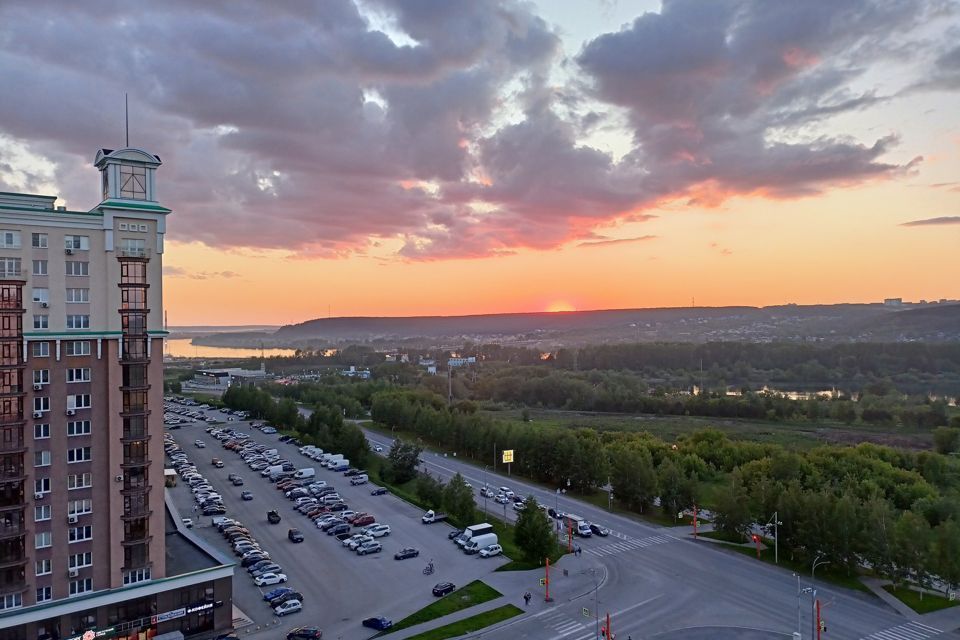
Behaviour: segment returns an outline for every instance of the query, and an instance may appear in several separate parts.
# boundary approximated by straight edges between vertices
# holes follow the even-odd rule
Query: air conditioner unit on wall
[[[42,384],[37,383],[39,384],[33,384],[33,388],[35,391],[39,391],[43,389]]]
[[[43,412],[39,411],[35,411],[33,412],[33,416],[35,419],[39,419],[43,417]]]
[[[40,500],[44,498],[45,494],[43,493],[35,493],[34,495],[34,499],[36,500]]]
[[[79,576],[79,570],[77,569],[72,569],[68,570],[68,577],[73,578],[75,578]]]
[[[66,415],[69,416],[74,416],[75,414],[76,413],[74,409],[67,409],[66,411]]]
[[[123,481],[123,477],[122,475],[119,475],[115,476],[115,481],[117,482],[121,482]]]
[[[45,302],[41,302],[41,307],[43,308],[47,308],[49,307],[49,303]]]
[[[65,250],[65,254],[68,255],[73,255],[73,249],[71,248],[66,248]]]
[[[70,515],[67,520],[69,525],[70,524],[77,524],[78,522],[78,517],[75,515]]]

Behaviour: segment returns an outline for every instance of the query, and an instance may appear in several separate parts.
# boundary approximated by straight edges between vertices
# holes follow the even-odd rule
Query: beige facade
[[[0,192],[0,639],[26,637],[26,624],[45,619],[36,632],[66,639],[81,626],[102,627],[102,621],[76,619],[85,601],[122,588],[116,601],[155,596],[158,582],[167,578],[165,555],[162,344],[163,336],[162,261],[167,210],[155,200],[155,174],[160,159],[138,149],[98,151],[94,165],[100,170],[103,201],[91,211],[71,211],[55,205],[55,197]]]

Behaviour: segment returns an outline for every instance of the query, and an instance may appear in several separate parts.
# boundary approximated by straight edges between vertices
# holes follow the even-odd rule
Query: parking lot
[[[433,601],[430,588],[440,581],[451,581],[459,587],[490,572],[506,560],[499,558],[484,559],[464,555],[446,536],[452,529],[446,524],[423,525],[420,521],[422,511],[390,495],[371,496],[372,484],[351,486],[347,477],[329,470],[301,455],[296,447],[250,427],[249,421],[227,421],[223,414],[212,410],[204,412],[225,422],[221,425],[247,433],[251,440],[278,449],[279,455],[299,468],[315,467],[317,479],[334,486],[352,511],[373,513],[377,522],[391,525],[391,534],[377,539],[383,546],[383,552],[360,556],[344,548],[337,540],[315,527],[270,481],[248,467],[238,454],[223,448],[222,443],[205,432],[210,425],[202,421],[180,424],[169,433],[221,496],[229,517],[241,521],[288,577],[287,586],[304,593],[303,611],[283,618],[279,628],[314,624],[324,630],[324,637],[369,637],[375,632],[361,627],[361,619],[381,614],[396,621]],[[256,587],[246,570],[237,563],[233,601],[257,626],[273,625],[278,621],[261,596],[275,587]],[[209,544],[229,552],[229,544],[211,524],[211,518],[193,513],[194,501],[189,487],[182,483],[170,490],[182,516],[194,518],[196,533]],[[420,549],[420,557],[398,561],[393,558],[394,551],[410,546]],[[301,530],[306,540],[299,544],[288,541],[287,532],[292,526]],[[266,512],[275,508],[283,519],[277,525],[267,523]],[[437,571],[431,576],[423,576],[423,568],[431,558]],[[244,478],[243,486],[234,486],[227,477],[234,473]],[[252,491],[253,500],[240,500],[241,491]],[[218,457],[224,464],[218,469],[210,461]],[[276,627],[265,635],[278,637]],[[205,444],[204,449],[194,446],[197,439]]]

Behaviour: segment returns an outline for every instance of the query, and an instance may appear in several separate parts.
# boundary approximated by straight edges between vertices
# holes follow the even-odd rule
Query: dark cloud
[[[909,227],[916,226],[929,226],[952,225],[960,224],[960,216],[944,216],[934,218],[914,220],[902,223],[898,226],[905,226]]]
[[[659,238],[655,235],[646,235],[638,237],[615,239],[606,239],[581,242],[576,246],[581,247],[586,247],[607,246],[621,244],[629,244],[639,242],[643,242]]]
[[[760,0],[667,0],[660,13],[646,13],[621,32],[599,35],[573,61],[562,58],[557,33],[522,0],[329,0],[265,3],[252,0],[175,0],[131,6],[118,0],[60,4],[29,0],[6,0],[0,11],[0,38],[0,72],[17,99],[0,100],[0,137],[24,145],[47,170],[32,172],[0,157],[0,184],[36,187],[53,182],[72,208],[95,204],[98,184],[90,166],[94,150],[123,141],[123,92],[131,93],[131,142],[163,157],[159,178],[160,199],[176,211],[169,227],[171,238],[222,247],[284,248],[301,258],[349,256],[401,241],[400,259],[423,260],[510,254],[522,248],[545,250],[596,238],[595,230],[616,222],[644,221],[659,204],[682,201],[711,206],[734,194],[798,198],[826,188],[893,176],[904,169],[885,158],[897,137],[865,141],[809,134],[814,126],[835,115],[865,109],[890,98],[871,91],[854,92],[847,87],[892,50],[909,50],[911,30],[926,16],[921,0],[777,3]],[[583,142],[586,135],[619,133],[630,152],[621,158]],[[955,53],[945,49],[931,60],[939,79],[951,77]],[[398,44],[368,20],[371,10],[405,38]],[[561,87],[551,83],[560,71],[569,74]],[[232,277],[220,271],[202,274],[202,278]]]

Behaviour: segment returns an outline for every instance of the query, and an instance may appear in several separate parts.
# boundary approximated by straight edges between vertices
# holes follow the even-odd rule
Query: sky
[[[89,210],[99,203],[95,150],[124,146],[124,93],[130,100],[130,143],[162,158],[157,180],[160,203],[171,208],[164,262],[164,298],[171,325],[283,324],[330,316],[402,316],[652,307],[797,304],[960,298],[960,0],[633,0],[294,0],[266,3],[253,0],[58,3],[44,0],[4,0],[0,5],[0,73],[6,89],[0,104],[0,190],[52,194],[71,209]]]

